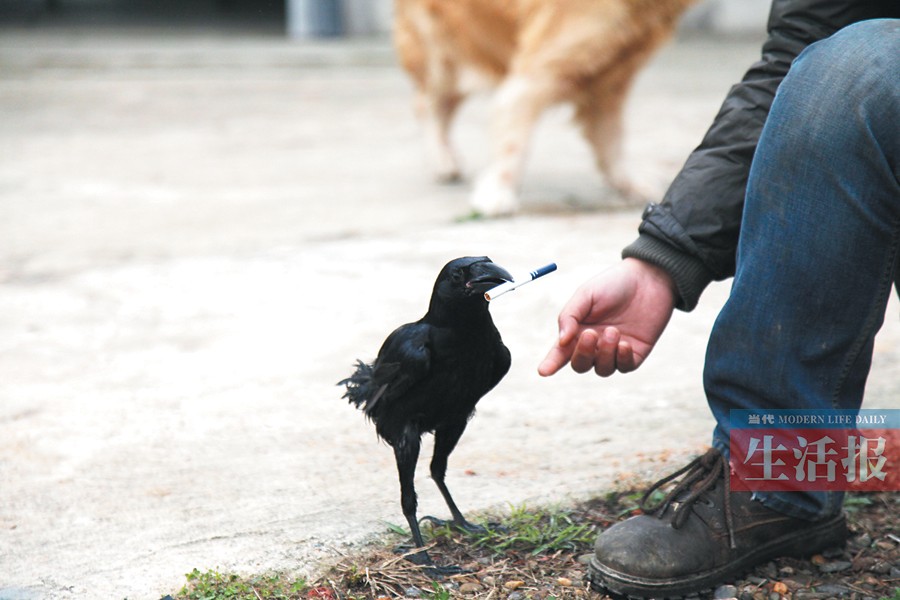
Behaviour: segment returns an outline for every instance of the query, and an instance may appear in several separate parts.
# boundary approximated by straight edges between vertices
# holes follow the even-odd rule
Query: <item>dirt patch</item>
[[[438,565],[459,565],[466,572],[436,580],[420,568],[411,564],[389,546],[378,547],[365,555],[345,558],[320,582],[307,591],[307,597],[351,598],[417,597],[428,598],[506,598],[513,600],[560,598],[606,597],[591,591],[585,580],[586,563],[590,556],[593,533],[636,513],[636,493],[618,492],[579,505],[570,511],[543,514],[545,531],[559,531],[558,525],[552,525],[545,520],[565,518],[568,526],[583,528],[578,534],[559,539],[555,546],[549,538],[543,540],[549,549],[538,553],[536,545],[524,540],[516,541],[517,533],[466,534],[441,528],[433,531],[429,551]],[[881,494],[850,497],[846,504],[850,533],[846,547],[803,559],[783,558],[761,565],[743,578],[722,584],[714,592],[714,598],[739,598],[743,600],[775,600],[848,598],[852,600],[900,598],[900,540],[897,519],[900,508],[900,494]]]

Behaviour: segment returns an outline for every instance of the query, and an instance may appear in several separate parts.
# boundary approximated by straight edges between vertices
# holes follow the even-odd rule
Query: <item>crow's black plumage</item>
[[[478,401],[504,377],[510,367],[510,354],[492,320],[483,292],[512,278],[509,273],[485,257],[465,257],[453,260],[443,267],[436,280],[427,313],[418,321],[403,325],[388,335],[372,365],[358,360],[355,373],[338,384],[346,386],[344,397],[361,409],[375,423],[377,434],[393,447],[397,464],[401,490],[401,505],[417,547],[424,545],[416,517],[417,501],[414,486],[414,476],[422,433],[433,432],[435,437],[431,475],[448,505],[454,525],[472,528],[455,504],[444,481],[448,458],[464,431]],[[423,550],[414,556],[417,562],[431,564],[428,555]]]

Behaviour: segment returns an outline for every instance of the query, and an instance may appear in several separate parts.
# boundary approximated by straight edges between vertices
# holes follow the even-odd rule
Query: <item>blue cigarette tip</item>
[[[556,263],[550,263],[531,272],[530,275],[532,280],[541,277],[554,271],[557,269]]]

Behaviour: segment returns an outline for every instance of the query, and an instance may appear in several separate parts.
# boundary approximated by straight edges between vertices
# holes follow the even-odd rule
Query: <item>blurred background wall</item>
[[[117,26],[159,26],[176,25],[265,31],[297,38],[384,35],[390,31],[391,0],[0,0],[0,26],[112,25]],[[704,0],[687,14],[682,28],[729,35],[758,32],[764,27],[770,0]]]

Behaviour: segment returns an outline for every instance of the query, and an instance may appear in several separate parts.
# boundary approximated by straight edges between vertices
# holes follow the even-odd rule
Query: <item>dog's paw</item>
[[[480,178],[470,198],[470,204],[473,210],[482,215],[489,217],[507,216],[515,213],[519,206],[519,201],[515,189],[500,178],[489,172]]]
[[[454,166],[439,166],[435,171],[435,179],[438,184],[447,185],[453,185],[461,183],[463,181],[463,177],[459,169]]]

